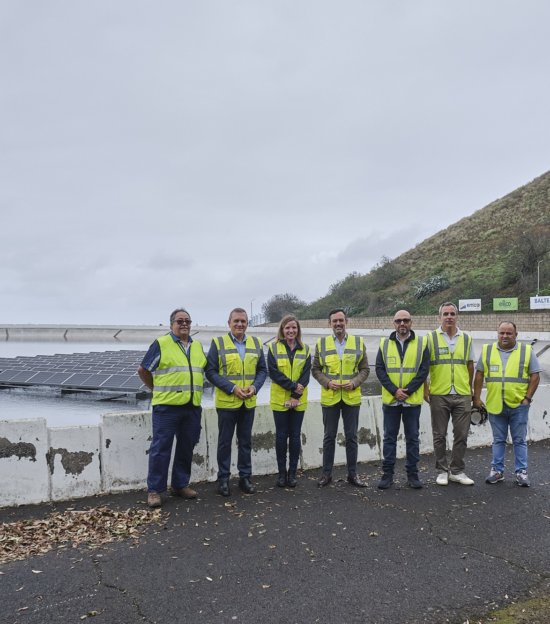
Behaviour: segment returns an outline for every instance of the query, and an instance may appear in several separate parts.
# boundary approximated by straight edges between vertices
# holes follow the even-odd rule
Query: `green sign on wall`
[[[517,297],[513,298],[493,298],[493,311],[518,311],[518,298]]]

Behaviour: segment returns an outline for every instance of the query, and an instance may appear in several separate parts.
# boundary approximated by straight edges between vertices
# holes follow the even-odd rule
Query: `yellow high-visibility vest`
[[[525,397],[529,383],[529,365],[531,357],[532,345],[517,342],[517,348],[510,353],[504,371],[502,364],[502,359],[496,343],[482,345],[482,359],[485,380],[487,388],[486,405],[487,411],[492,414],[500,414],[504,408],[504,404],[512,409],[518,407]]]
[[[396,342],[387,338],[382,338],[380,342],[380,349],[388,376],[394,385],[398,388],[405,388],[416,377],[422,361],[422,357],[427,343],[427,337],[425,336],[420,338],[415,335],[414,339],[408,342],[404,357],[402,362]],[[404,402],[413,405],[422,405],[424,394],[424,383]],[[382,400],[384,404],[388,405],[396,401],[395,397],[387,390],[382,385]]]
[[[301,375],[307,360],[310,358],[310,348],[305,344],[294,352],[294,357],[291,363],[287,350],[284,343],[278,341],[275,343],[271,343],[269,347],[272,354],[275,358],[278,370],[292,381],[297,382]],[[270,406],[272,410],[279,411],[284,411],[288,409],[285,404],[291,397],[291,391],[286,389],[272,381],[270,395]],[[304,411],[307,406],[307,396],[308,390],[306,386],[303,393],[300,397],[298,406],[294,409],[298,411]]]
[[[338,356],[333,335],[320,338],[317,343],[319,358],[323,373],[332,380],[340,383],[350,381],[358,373],[358,366],[364,356],[364,343],[361,337],[348,335],[346,341],[342,359]],[[342,400],[349,405],[357,405],[361,403],[361,390],[359,386],[350,391],[341,389],[336,390],[328,389],[323,387],[321,393],[321,404],[325,406],[335,405]]]
[[[157,369],[152,372],[153,380],[153,388],[152,405],[162,404],[171,405],[185,405],[192,399],[192,404],[198,407],[201,403],[204,381],[204,369],[206,365],[206,358],[201,344],[197,341],[192,341],[189,348],[189,356],[187,356],[179,342],[175,342],[169,333],[157,339],[160,349],[160,359]]]
[[[468,366],[468,360],[472,339],[468,334],[462,333],[457,337],[454,353],[451,353],[449,345],[438,331],[434,331],[427,335],[430,352],[430,394],[437,395],[448,395],[453,386],[458,395],[471,395],[472,391]]]
[[[218,351],[219,374],[223,376],[231,382],[241,388],[245,388],[253,384],[256,374],[258,361],[262,353],[262,342],[256,337],[252,336],[246,337],[245,348],[245,356],[243,361],[230,335],[226,335],[214,338]],[[215,407],[227,409],[236,409],[244,403],[248,408],[256,407],[256,395],[244,400],[239,398],[234,394],[229,395],[222,390],[216,387],[215,392]]]

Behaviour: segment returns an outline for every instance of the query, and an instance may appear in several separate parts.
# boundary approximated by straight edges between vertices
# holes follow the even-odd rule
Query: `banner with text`
[[[459,312],[481,312],[481,299],[459,299]]]
[[[518,297],[514,298],[493,298],[493,311],[518,311]]]
[[[550,296],[536,296],[534,297],[530,297],[530,309],[550,309]]]

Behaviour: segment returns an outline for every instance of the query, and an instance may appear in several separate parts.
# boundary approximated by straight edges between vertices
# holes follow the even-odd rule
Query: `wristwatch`
[[[526,400],[530,403],[532,403],[532,400],[534,400],[530,397],[526,396],[525,395],[524,400]]]

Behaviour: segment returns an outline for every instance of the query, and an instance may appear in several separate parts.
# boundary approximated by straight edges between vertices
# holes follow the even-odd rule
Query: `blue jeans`
[[[329,406],[322,406],[324,428],[323,451],[323,474],[331,474],[333,469],[335,450],[335,444],[339,421],[341,413],[344,427],[347,467],[349,476],[355,476],[357,468],[358,444],[357,440],[358,424],[360,405],[348,405],[342,401],[335,405]]]
[[[231,454],[233,437],[236,429],[237,435],[238,452],[237,465],[240,478],[250,477],[252,473],[251,458],[252,440],[252,430],[255,412],[255,408],[247,408],[244,404],[237,409],[217,409],[218,419],[218,445],[217,452],[218,480],[227,480],[230,476]]]
[[[495,470],[502,473],[504,472],[504,463],[506,443],[509,428],[513,444],[515,460],[515,472],[522,470],[527,470],[528,451],[526,442],[529,405],[521,405],[516,408],[512,408],[505,406],[503,410],[500,414],[493,414],[489,413],[488,417],[491,425],[493,435],[492,452],[492,465]]]
[[[417,474],[418,470],[418,463],[420,458],[419,449],[419,421],[421,409],[421,405],[406,407],[399,405],[392,406],[383,404],[384,427],[383,450],[383,472],[393,474],[396,458],[397,439],[402,419],[406,442],[406,471],[408,475]]]
[[[286,473],[287,449],[289,454],[289,472],[296,473],[301,447],[301,429],[305,412],[291,409],[284,411],[273,411],[276,431],[276,454],[279,473]]]
[[[152,418],[153,434],[149,452],[149,464],[147,481],[148,491],[161,493],[167,490],[168,473],[174,437],[176,437],[176,445],[172,469],[171,484],[174,489],[180,489],[189,485],[193,453],[194,448],[199,440],[201,429],[201,417],[202,409],[193,405],[177,406],[158,405],[153,407]]]

